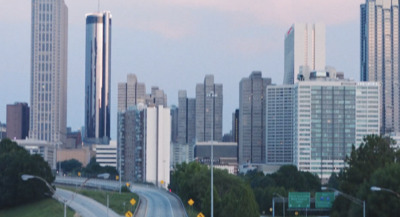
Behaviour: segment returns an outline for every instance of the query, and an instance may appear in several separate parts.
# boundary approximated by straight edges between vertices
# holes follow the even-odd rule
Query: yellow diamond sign
[[[198,217],[205,217],[203,213],[200,212],[197,216]]]
[[[130,201],[130,203],[133,205],[131,206],[135,205],[136,201],[133,197]]]
[[[129,187],[130,185],[130,183],[128,182],[126,182],[126,186]]]
[[[188,202],[188,203],[191,207],[194,203],[194,202],[191,198]]]
[[[128,217],[133,217],[133,215],[131,211],[129,211],[125,213],[125,216]]]

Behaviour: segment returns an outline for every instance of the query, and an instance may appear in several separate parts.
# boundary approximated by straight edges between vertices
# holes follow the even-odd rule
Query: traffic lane
[[[156,217],[161,216],[170,217],[174,217],[173,211],[169,200],[164,196],[157,190],[150,188],[135,188],[132,190],[140,196],[138,197],[145,198],[147,201],[147,205],[145,209],[144,216],[145,217]]]
[[[175,216],[180,217],[188,217],[188,216],[184,207],[180,199],[176,198],[177,196],[172,195],[172,193],[166,192],[166,195],[170,201],[172,208],[174,211]]]
[[[56,194],[60,196],[64,199],[67,199],[67,205],[69,206],[80,214],[85,217],[121,217],[109,208],[108,213],[107,215],[107,207],[92,199],[73,192],[62,189],[56,189]]]
[[[137,210],[135,214],[135,217],[144,217],[146,216],[147,202],[146,198],[142,197],[140,197],[140,204],[137,208]]]

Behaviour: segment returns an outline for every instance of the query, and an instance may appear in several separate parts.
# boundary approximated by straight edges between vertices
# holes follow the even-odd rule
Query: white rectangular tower
[[[297,76],[299,73],[299,69],[301,66],[306,67],[310,70],[323,70],[326,65],[325,25],[320,23],[314,24],[294,23],[290,28],[285,35],[284,56],[284,77],[283,84],[292,84],[297,83]]]

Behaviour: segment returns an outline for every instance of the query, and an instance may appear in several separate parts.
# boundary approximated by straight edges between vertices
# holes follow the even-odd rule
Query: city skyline
[[[347,77],[359,80],[359,7],[363,0],[351,2],[345,1],[327,1],[323,3],[316,1],[282,1],[268,4],[260,1],[246,7],[239,1],[215,3],[208,1],[196,4],[177,1],[166,3],[156,3],[152,1],[144,3],[130,3],[118,4],[106,2],[101,3],[100,10],[110,10],[113,14],[113,64],[111,108],[111,137],[116,140],[117,83],[125,80],[127,73],[135,73],[148,87],[157,86],[166,91],[170,101],[169,105],[178,104],[178,89],[188,90],[188,97],[195,97],[195,84],[202,80],[206,74],[214,74],[216,81],[220,81],[224,86],[224,92],[233,94],[226,95],[224,101],[223,133],[229,132],[231,125],[231,114],[238,106],[239,83],[241,78],[247,75],[249,71],[261,70],[266,77],[271,77],[273,83],[280,84],[283,77],[283,49],[284,33],[294,22],[322,22],[326,24],[327,32],[327,64],[335,66],[339,71],[344,71]],[[7,10],[0,16],[10,16],[9,11],[22,11],[21,16],[11,21],[1,20],[6,33],[0,37],[2,41],[11,41],[3,46],[10,51],[7,55],[1,54],[4,62],[1,87],[0,100],[5,105],[0,105],[0,121],[5,123],[5,106],[16,101],[29,101],[29,57],[30,38],[25,35],[30,32],[30,3],[17,1],[11,2],[6,1],[1,10]],[[81,1],[65,1],[69,9],[69,15],[68,115],[68,126],[77,129],[84,125],[84,109],[82,105],[84,101],[84,14],[97,9],[97,1],[79,2]],[[344,16],[337,17],[327,13],[336,7],[347,11]],[[10,96],[4,93],[17,82],[22,86]],[[15,34],[21,36],[17,43],[12,41]],[[298,12],[294,9],[307,9],[311,13]],[[13,60],[18,55],[18,64]],[[276,11],[267,15],[270,10]],[[185,82],[175,82],[179,79]],[[147,15],[161,12],[152,16]],[[354,60],[349,63],[348,58]]]

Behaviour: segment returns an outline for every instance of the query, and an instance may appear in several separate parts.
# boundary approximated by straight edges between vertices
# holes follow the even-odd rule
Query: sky
[[[213,73],[216,83],[223,83],[223,133],[231,131],[232,112],[239,107],[239,83],[241,79],[250,75],[253,70],[262,71],[263,77],[270,77],[275,84],[282,84],[284,61],[284,35],[293,23],[311,23],[318,22],[326,24],[326,63],[345,73],[345,77],[359,81],[360,5],[364,0],[195,0],[102,0],[99,4],[97,0],[65,0],[68,10],[69,21],[68,44],[68,104],[67,124],[74,130],[80,129],[84,124],[85,36],[85,13],[109,10],[112,16],[111,109],[111,137],[116,140],[117,116],[117,82],[126,82],[127,73],[136,73],[139,82],[145,83],[148,94],[154,85],[167,92],[169,105],[178,105],[178,90],[187,90],[189,98],[195,98],[195,87],[197,83],[203,83],[205,75]],[[6,123],[6,105],[16,102],[30,102],[31,0],[0,0],[0,51],[0,123]]]

